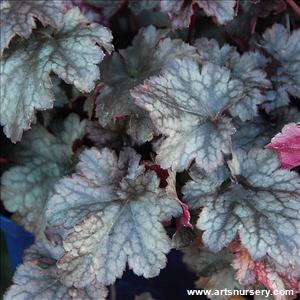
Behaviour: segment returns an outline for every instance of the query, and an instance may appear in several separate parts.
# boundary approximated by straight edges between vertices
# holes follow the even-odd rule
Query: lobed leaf
[[[231,80],[230,71],[214,64],[206,63],[201,68],[195,61],[188,59],[175,59],[169,63],[160,76],[150,78],[132,92],[135,102],[141,107],[149,111],[151,117],[158,131],[165,135],[166,139],[158,146],[156,161],[164,168],[172,167],[175,171],[181,171],[187,168],[194,158],[197,164],[207,170],[212,170],[223,163],[223,153],[229,153],[231,141],[230,137],[234,132],[234,128],[229,118],[224,116],[224,112],[238,101],[242,94],[242,83],[238,80]]]
[[[4,296],[4,300],[26,300],[37,299],[50,300],[54,299],[79,300],[105,300],[108,293],[106,287],[99,283],[94,283],[87,287],[80,289],[78,289],[72,286],[69,287],[64,285],[59,277],[56,262],[57,258],[61,256],[59,249],[51,249],[51,245],[45,242],[38,241],[25,252],[24,261],[17,269],[13,278],[14,283],[8,290]]]
[[[232,266],[236,271],[236,277],[239,282],[243,285],[253,285],[257,286],[259,284],[263,285],[264,287],[272,292],[275,300],[284,300],[293,299],[297,297],[298,289],[297,277],[299,276],[291,268],[287,268],[284,273],[276,268],[276,264],[275,264],[268,258],[261,260],[257,261],[253,260],[249,254],[246,249],[239,245],[234,249],[234,258],[232,262]],[[280,290],[288,290],[294,292],[286,295],[277,295],[276,292]]]
[[[300,264],[299,249],[300,219],[298,213],[300,206],[300,178],[297,173],[284,170],[278,170],[279,162],[274,152],[266,150],[253,149],[248,152],[241,150],[236,150],[233,156],[233,160],[228,163],[231,171],[231,178],[223,175],[227,172],[224,168],[209,174],[195,166],[191,175],[192,179],[184,188],[185,201],[192,207],[203,207],[196,226],[204,231],[203,236],[204,244],[214,251],[218,251],[228,244],[239,234],[242,244],[249,252],[253,259],[261,259],[267,254],[275,261],[284,266],[292,264],[295,268],[299,268]]]
[[[135,87],[142,83],[145,79],[155,74],[158,74],[165,64],[171,59],[177,57],[196,57],[195,48],[178,39],[171,40],[167,35],[169,30],[156,30],[154,26],[149,26],[146,28],[142,28],[134,39],[132,45],[126,49],[122,49],[105,58],[101,66],[103,71],[102,80],[105,86],[97,98],[96,114],[101,125],[105,127],[114,120],[118,118],[125,117],[129,119],[127,127],[127,132],[137,144],[141,144],[152,139],[155,131],[154,127],[146,112],[137,106],[129,92]]]
[[[248,51],[241,55],[237,51],[235,48],[226,44],[224,46],[220,47],[217,41],[213,39],[202,38],[195,41],[195,45],[200,56],[200,60],[203,62],[210,62],[228,68],[232,73],[232,78],[240,80],[243,84],[243,97],[235,106],[230,109],[230,111],[233,116],[238,116],[243,121],[253,119],[257,114],[257,105],[263,103],[265,100],[264,92],[271,87],[271,83],[266,77],[264,69],[267,63],[267,60],[261,53]]]
[[[52,90],[52,84],[49,76],[52,71],[66,82],[74,84],[77,89],[87,92],[92,90],[94,86],[94,81],[98,79],[100,75],[97,65],[104,57],[104,53],[96,44],[105,48],[109,53],[112,49],[111,41],[112,37],[110,31],[106,28],[99,25],[92,24],[88,25],[87,22],[80,13],[78,9],[71,9],[65,14],[63,24],[58,31],[52,33],[47,30],[38,31],[27,40],[22,41],[5,53],[1,62],[1,88],[2,92],[1,97],[1,123],[4,127],[5,134],[14,142],[19,141],[23,131],[29,128],[32,121],[35,117],[34,113],[35,109],[40,110],[44,110],[53,107],[54,96]]]
[[[172,24],[172,28],[175,29],[189,27],[191,17],[194,13],[194,6],[198,6],[203,9],[205,14],[214,18],[220,24],[224,24],[230,21],[234,18],[235,13],[234,8],[236,4],[235,0],[220,1],[216,0],[196,0],[188,1],[181,0],[177,1],[167,0],[161,0],[161,11],[168,13],[170,19]]]
[[[39,235],[45,230],[45,223],[44,210],[48,197],[51,192],[56,181],[61,177],[69,173],[71,169],[73,152],[72,147],[73,141],[82,137],[85,131],[85,121],[80,122],[79,117],[74,114],[70,114],[68,118],[64,121],[60,134],[53,135],[40,125],[36,125],[32,130],[26,133],[16,152],[15,159],[18,165],[11,168],[2,175],[2,182],[1,184],[3,204],[8,211],[14,213],[13,218],[28,230]]]
[[[267,17],[273,18],[275,15],[279,15],[283,13],[287,10],[287,2],[283,0],[263,1],[259,0],[250,0],[246,1],[239,1],[235,7],[236,15],[233,20],[226,24],[223,28],[227,36],[233,39],[235,44],[237,44],[242,51],[245,51],[252,48],[253,37],[257,34],[260,22],[264,22]]]
[[[271,80],[273,84],[273,89],[267,93],[267,98],[270,102],[265,105],[266,110],[270,111],[275,108],[289,104],[289,95],[300,98],[300,29],[295,30],[290,33],[288,31],[285,27],[279,24],[274,24],[271,28],[267,29],[263,35],[263,39],[260,45],[273,57],[273,68],[275,69],[272,73]],[[277,37],[280,36],[280,39]]]
[[[40,0],[19,1],[15,0],[4,0],[0,2],[1,21],[0,25],[1,29],[1,41],[0,46],[1,47],[1,56],[5,48],[7,48],[10,42],[15,35],[26,38],[30,36],[33,28],[36,28],[35,17],[45,26],[48,25],[57,28],[62,24],[65,7],[64,1],[56,0],[52,1]]]
[[[117,277],[121,277],[127,263],[136,275],[142,275],[147,278],[156,276],[166,263],[166,254],[170,249],[170,241],[163,227],[160,222],[180,214],[181,208],[177,201],[165,191],[159,188],[159,179],[153,171],[144,172],[144,166],[139,165],[140,157],[133,150],[128,148],[117,158],[115,153],[105,148],[100,151],[94,149],[83,151],[77,169],[77,173],[70,178],[64,178],[56,185],[55,192],[49,201],[46,213],[50,224],[59,229],[64,228],[65,232],[60,232],[63,237],[66,254],[59,260],[58,265],[61,274],[67,284],[82,287],[87,285],[96,279],[106,284],[112,284]]]

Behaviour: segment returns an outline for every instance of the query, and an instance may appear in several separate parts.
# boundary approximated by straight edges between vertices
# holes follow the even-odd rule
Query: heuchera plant
[[[2,168],[1,195],[5,213],[35,235],[35,244],[25,251],[23,262],[16,270],[12,285],[5,294],[4,299],[106,299],[109,289],[128,267],[136,274],[148,278],[157,276],[166,265],[168,252],[175,247],[183,252],[183,260],[198,277],[195,287],[211,289],[293,289],[293,295],[273,295],[276,300],[294,299],[299,291],[300,267],[300,166],[300,8],[294,0],[257,1],[177,0],[125,0],[115,1],[89,0],[31,1],[1,0],[1,124],[3,129],[1,162]],[[136,296],[136,300],[153,300],[149,292]],[[172,226],[176,232],[170,235]],[[210,299],[221,299],[212,295]]]

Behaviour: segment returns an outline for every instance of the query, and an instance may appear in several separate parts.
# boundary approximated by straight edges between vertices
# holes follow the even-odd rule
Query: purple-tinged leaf
[[[228,298],[227,296],[218,294],[218,290],[227,289],[241,289],[242,287],[235,278],[234,270],[231,266],[232,260],[234,256],[226,249],[220,251],[215,253],[213,252],[203,245],[200,234],[198,232],[198,237],[187,247],[183,249],[183,260],[187,265],[190,270],[196,273],[199,278],[195,283],[197,288],[203,288],[212,290],[212,293],[216,292],[215,295],[208,296],[208,298],[216,300],[218,299],[227,300]]]
[[[123,145],[127,144],[129,139],[124,133],[124,128],[123,124],[113,124],[115,123],[110,124],[105,128],[100,125],[98,121],[89,121],[87,125],[87,135],[89,139],[93,142],[96,147],[100,149],[106,147],[113,149],[121,149]]]
[[[234,19],[220,29],[225,36],[233,43],[237,45],[242,52],[244,52],[250,49],[253,49],[254,44],[256,44],[257,25],[262,24],[260,23],[265,21],[260,18],[265,18],[271,15],[272,16],[281,14],[286,11],[287,5],[285,0],[259,1],[244,0],[246,1],[238,1],[235,9],[237,13]]]
[[[245,248],[240,245],[236,245],[234,248],[234,258],[232,262],[232,266],[236,271],[236,279],[243,285],[255,285],[262,284],[264,287],[272,292],[275,300],[287,300],[296,298],[299,291],[298,286],[297,277],[300,276],[292,273],[296,273],[291,269],[287,268],[286,273],[282,273],[276,269],[276,265],[268,258],[261,260],[256,261],[252,259],[248,252]],[[273,292],[280,290],[286,290],[293,291],[293,293],[285,295],[277,295]]]
[[[193,0],[200,6],[198,7],[202,8],[207,16],[210,16],[216,19],[217,23],[223,25],[230,21],[234,18],[235,14],[235,10],[236,0],[228,0],[224,1],[214,0]]]
[[[176,186],[176,173],[171,171],[166,171],[168,172],[168,176],[166,179],[167,186],[166,187],[167,190],[169,195],[172,196],[174,200],[178,202],[181,207],[182,211],[182,213],[180,217],[176,218],[176,222],[177,230],[178,230],[183,227],[193,228],[191,227],[193,227],[191,223],[190,222],[190,217],[191,219],[189,208],[187,204],[180,201],[177,195]],[[159,168],[162,170],[164,169]]]
[[[85,18],[91,22],[94,22],[102,24],[108,24],[108,19],[118,11],[125,1],[121,0],[117,0],[119,1],[111,0],[67,0],[67,4],[68,8],[78,7],[83,15],[85,16]]]
[[[272,138],[271,142],[265,147],[276,150],[279,156],[281,163],[281,167],[290,169],[300,165],[300,126],[294,123],[290,123],[292,124],[285,125],[282,130],[282,133],[278,133],[276,136]]]
[[[275,110],[274,110],[269,114],[270,120],[268,121],[260,116],[255,117],[251,121],[243,122],[239,120],[234,120],[234,125],[237,129],[236,133],[232,137],[232,143],[234,149],[243,149],[248,151],[253,147],[263,148],[269,143],[272,137],[280,131],[285,124],[293,122],[300,122],[300,112],[295,108],[290,108],[287,107]]]
[[[189,3],[184,3],[184,1],[182,0],[177,1],[165,0],[161,0],[161,8],[162,12],[168,13],[172,26],[173,29],[184,28],[185,28],[189,27],[190,21],[191,18],[194,12],[193,11],[193,2]]]

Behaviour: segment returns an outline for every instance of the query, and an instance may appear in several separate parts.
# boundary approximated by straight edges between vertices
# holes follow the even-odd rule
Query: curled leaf
[[[272,138],[271,142],[265,147],[276,150],[279,156],[281,163],[281,167],[290,169],[300,165],[300,126],[294,123],[283,126],[282,132],[277,134],[276,136]]]

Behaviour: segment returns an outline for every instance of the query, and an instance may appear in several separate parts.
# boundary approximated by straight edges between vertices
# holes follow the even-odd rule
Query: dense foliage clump
[[[215,0],[122,0],[118,1],[80,0],[27,1],[1,0],[1,80],[2,170],[1,196],[6,213],[11,213],[11,218],[35,235],[35,244],[25,252],[23,263],[17,268],[12,285],[5,294],[5,299],[107,299],[108,287],[121,277],[127,266],[136,274],[149,278],[157,276],[166,265],[168,252],[174,247],[183,251],[183,260],[199,277],[195,287],[213,289],[291,289],[294,295],[273,295],[276,300],[295,298],[299,291],[300,265],[300,176],[297,168],[300,164],[300,8],[294,0],[257,1]],[[173,237],[168,236],[168,226],[177,230]],[[135,299],[153,299],[148,292]]]

